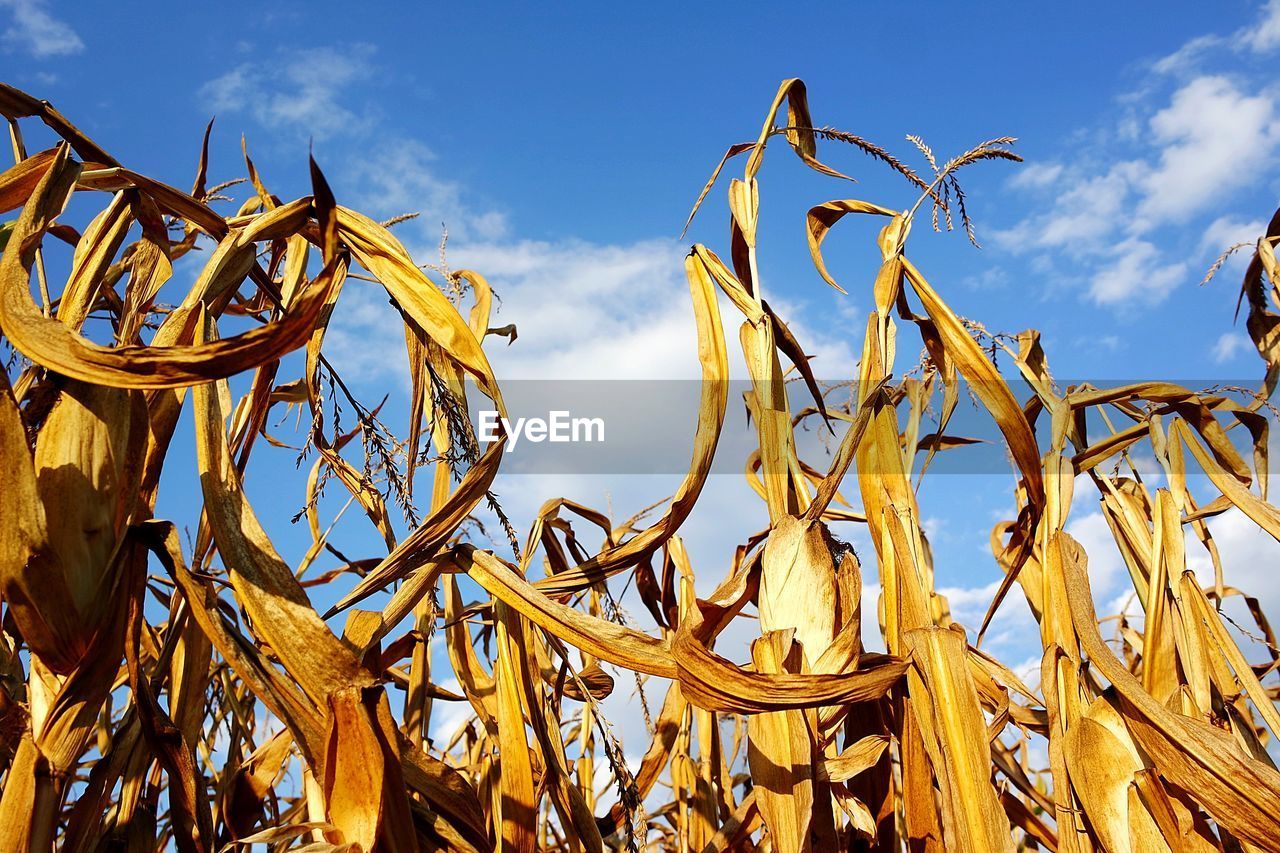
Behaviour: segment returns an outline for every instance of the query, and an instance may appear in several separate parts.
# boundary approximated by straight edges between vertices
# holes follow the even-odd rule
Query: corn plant
[[[918,138],[919,171],[865,138],[814,123],[801,81],[784,81],[755,140],[730,147],[698,198],[694,214],[732,162],[728,262],[699,244],[685,258],[703,384],[687,474],[655,518],[624,521],[565,499],[549,499],[526,531],[513,529],[493,494],[504,442],[481,448],[468,422],[481,403],[505,415],[502,387],[486,353],[494,295],[481,271],[424,271],[385,224],[339,204],[313,160],[311,195],[287,202],[272,194],[246,155],[246,199],[225,216],[227,185],[208,186],[208,133],[191,190],[176,189],[121,164],[45,101],[0,86],[16,164],[0,175],[4,249],[0,269],[0,331],[11,358],[0,378],[0,850],[229,849],[538,851],[1093,850],[1273,850],[1280,841],[1276,639],[1256,600],[1234,586],[1213,542],[1213,519],[1231,510],[1280,539],[1280,511],[1267,500],[1269,400],[1280,374],[1279,214],[1258,242],[1243,283],[1249,332],[1266,367],[1259,390],[1192,390],[1168,382],[1061,388],[1034,331],[1001,336],[957,315],[906,251],[912,228],[973,230],[958,175],[981,161],[1017,160],[1008,137],[989,140],[944,163]],[[897,205],[840,197],[807,212],[808,250],[822,280],[871,300],[849,399],[840,401],[815,379],[801,343],[767,301],[757,256],[759,178],[766,150],[788,149],[813,171],[844,177],[819,157],[819,144],[858,149],[904,180]],[[992,570],[1002,579],[982,625],[958,625],[934,581],[936,554],[922,525],[921,489],[937,452],[963,452],[965,440],[946,431],[966,389],[1008,447],[1014,512],[991,530]],[[742,314],[737,336],[752,384],[744,400],[757,441],[745,472],[759,502],[760,530],[717,565],[693,566],[680,533],[715,520],[697,513],[729,408],[729,350],[719,298]],[[325,356],[326,329],[353,278],[383,288],[403,323],[409,368],[409,422],[398,435]],[[285,561],[269,535],[289,514],[250,505],[243,483],[274,443],[269,416],[278,406],[303,413],[308,478],[301,506],[312,546],[297,565]],[[1089,554],[1065,531],[1077,488],[1092,488],[1128,571],[1137,611],[1119,615],[1113,643],[1090,590]],[[1039,630],[1041,665],[1036,687],[981,647],[987,623],[1000,607],[1029,607]],[[877,222],[880,262],[866,286],[837,282],[821,253],[832,228],[846,216]],[[600,701],[632,683],[664,696],[631,765]],[[335,549],[321,499],[327,486],[349,495],[384,547],[354,559]],[[160,480],[166,465],[198,472],[200,512],[167,519]],[[158,300],[178,260],[197,250],[207,259],[175,305]],[[815,423],[841,437],[825,459],[802,461],[796,432]],[[754,627],[748,661],[730,661],[714,644],[736,619]],[[617,597],[631,586],[656,625],[646,632],[624,617]],[[475,534],[482,514],[499,517],[515,559]],[[862,525],[874,549],[860,556],[831,532],[833,525]],[[58,138],[50,149],[28,153],[21,128],[39,120]],[[432,723],[444,702],[472,711],[453,732]],[[1215,573],[1207,584],[1187,568],[1189,548],[1207,552]],[[1133,460],[1153,455],[1165,485],[1151,489]],[[1241,597],[1256,624],[1242,627],[1223,608]],[[797,408],[787,387],[795,379],[813,400]],[[193,448],[176,438],[181,417],[193,423]],[[884,652],[863,649],[864,626],[882,639]],[[451,671],[431,668],[441,644]],[[719,583],[700,599],[695,579]]]

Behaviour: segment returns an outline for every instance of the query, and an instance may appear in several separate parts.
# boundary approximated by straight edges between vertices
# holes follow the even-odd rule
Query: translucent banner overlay
[[[715,391],[697,380],[547,380],[503,381],[508,438],[501,469],[506,474],[679,474],[689,469],[702,397]],[[1198,407],[1176,390],[1182,387],[1213,408],[1241,452],[1248,453],[1251,436],[1217,400],[1228,399],[1241,406],[1251,404],[1257,379],[1163,379],[1158,386],[1135,380],[1057,380],[1061,393],[1074,389],[1119,389],[1135,385],[1135,391],[1103,406],[1088,406],[1083,438],[1089,445],[1133,425],[1146,410],[1174,418]],[[911,433],[915,446],[911,470],[916,473],[933,448],[929,469],[935,474],[998,474],[1012,471],[1004,436],[981,400],[980,389],[965,381],[959,382],[956,405],[939,439],[939,423],[944,403],[941,383],[936,381]],[[801,380],[783,383],[791,417],[802,416],[794,429],[799,458],[822,472],[845,433],[862,394],[857,380],[822,380],[818,382],[829,417],[823,420],[810,390]],[[727,406],[711,473],[741,475],[758,446],[757,425],[748,415],[751,381],[726,382]],[[469,384],[466,409],[480,451],[487,449],[486,438],[496,438],[504,426],[492,403]],[[905,447],[912,418],[911,401],[890,386]],[[1049,417],[1041,409],[1032,422],[1042,453],[1048,450]],[[1011,385],[1018,405],[1025,407],[1034,395],[1017,380]],[[757,398],[770,396],[771,388],[753,389]],[[1259,414],[1272,418],[1270,406],[1261,406]]]

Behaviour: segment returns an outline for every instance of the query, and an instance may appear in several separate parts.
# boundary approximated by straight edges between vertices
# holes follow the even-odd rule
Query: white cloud
[[[1266,232],[1266,224],[1262,219],[1242,220],[1227,216],[1223,216],[1216,219],[1206,228],[1202,238],[1202,245],[1206,251],[1212,252],[1215,256],[1235,245],[1242,243],[1253,243]]]
[[[1227,216],[1222,216],[1212,222],[1205,230],[1201,240],[1201,247],[1207,258],[1212,258],[1214,264],[1224,252],[1232,251],[1223,264],[1223,269],[1240,276],[1243,273],[1252,255],[1251,247],[1266,230],[1266,223],[1261,219],[1243,220]],[[1224,275],[1221,270],[1216,275]]]
[[[525,240],[507,243],[492,242],[460,246],[450,251],[450,262],[482,271],[501,299],[492,322],[496,325],[515,322],[520,336],[512,346],[490,347],[495,370],[505,379],[697,378],[699,374],[694,323],[679,247],[674,241],[652,240],[625,245],[603,245],[574,240],[551,242]]]
[[[1142,608],[1128,579],[1128,571],[1101,511],[1096,508],[1096,489],[1081,479],[1067,531],[1087,552],[1090,583],[1100,617],[1125,612],[1132,620],[1141,620]],[[1280,607],[1280,590],[1274,582],[1274,567],[1280,556],[1280,543],[1235,508],[1206,521],[1221,558],[1225,584],[1259,598],[1264,611],[1271,617]],[[1188,524],[1185,528],[1186,546],[1186,564],[1203,586],[1213,582],[1212,561]],[[1230,597],[1224,610],[1234,619],[1244,625],[1251,621],[1238,597]],[[1205,484],[1203,476],[1194,476],[1189,479],[1193,490]],[[1205,502],[1218,493],[1210,488],[1202,498]]]
[[[381,116],[371,111],[359,112],[351,107],[357,87],[375,77],[374,48],[363,43],[345,47],[329,46],[284,52],[269,60],[245,62],[201,86],[199,95],[214,112],[247,115],[277,137],[284,132],[301,139],[326,138],[337,139],[316,155],[341,201],[381,219],[417,212],[419,219],[400,225],[398,235],[403,239],[434,244],[421,260],[433,263],[443,222],[454,242],[497,239],[508,234],[505,213],[485,209],[466,199],[461,184],[441,177],[432,166],[437,157],[425,144],[388,130]],[[347,143],[358,144],[358,150],[348,148]]]
[[[971,289],[981,291],[989,291],[1005,289],[1009,284],[1009,275],[1005,270],[999,267],[989,267],[977,274],[964,277],[962,284]],[[865,319],[865,314],[858,314],[848,313],[848,319]]]
[[[201,86],[200,95],[214,112],[246,112],[265,127],[276,131],[289,130],[301,137],[327,137],[342,132],[356,132],[368,118],[359,116],[343,105],[341,98],[347,88],[370,77],[372,69],[370,62],[374,49],[367,45],[358,44],[347,48],[322,47],[290,52],[268,61],[246,62]]]
[[[623,245],[601,245],[578,240],[545,241],[517,240],[513,241],[449,245],[448,260],[455,268],[471,268],[483,274],[496,292],[491,325],[516,324],[519,338],[510,346],[491,338],[485,347],[500,379],[639,379],[698,378],[700,374],[693,316],[679,247],[674,241],[652,240]],[[342,295],[326,346],[341,346],[369,376],[396,376],[403,370],[403,334],[399,315],[371,290]],[[412,250],[417,261],[435,262],[434,249]]]
[[[1280,46],[1280,0],[1269,0],[1262,9],[1259,19],[1254,25],[1243,28],[1236,33],[1236,38],[1256,53],[1270,52]]]
[[[1065,529],[1084,549],[1088,557],[1088,571],[1091,589],[1096,599],[1112,594],[1119,579],[1127,576],[1127,569],[1113,538],[1109,527],[1101,511],[1095,508],[1089,512],[1072,518]],[[1096,506],[1096,492],[1089,501]]]
[[[1114,165],[1104,173],[1090,176],[1070,175],[1066,187],[1056,199],[1049,213],[1025,221],[1014,228],[997,234],[998,243],[1011,249],[1020,250],[1036,247],[1061,249],[1073,253],[1095,249],[1098,243],[1115,232],[1126,209],[1134,179],[1141,168],[1138,163],[1122,162]]]
[[[1239,332],[1226,332],[1219,337],[1213,346],[1210,353],[1211,357],[1215,363],[1222,364],[1232,361],[1238,353],[1248,351],[1252,349],[1251,341],[1243,334]]]
[[[695,321],[683,265],[684,248],[674,240],[655,239],[620,245],[599,244],[576,240],[472,243],[449,249],[450,263],[482,271],[501,299],[492,322],[496,325],[515,322],[520,336],[512,346],[490,347],[494,367],[501,377],[515,379],[546,378],[695,379],[700,377]],[[770,300],[805,347],[817,375],[844,375],[853,369],[854,357],[845,340],[824,336],[805,325],[798,307],[783,299]],[[725,336],[731,353],[736,347],[737,310],[722,311]],[[731,377],[746,378],[739,361],[731,355]]]
[[[1123,346],[1124,342],[1118,335],[1105,335],[1095,339],[1091,338],[1082,339],[1081,343],[1088,343],[1111,352],[1118,352]]]
[[[1142,606],[1135,596],[1126,564],[1098,504],[1097,488],[1084,476],[1079,478],[1066,531],[1085,549],[1091,590],[1100,618],[1125,612],[1131,621],[1141,623]],[[1258,597],[1265,612],[1272,616],[1280,607],[1280,591],[1272,580],[1273,568],[1280,556],[1280,543],[1234,508],[1207,522],[1221,556],[1225,583]],[[989,630],[982,647],[997,654],[1003,660],[1018,660],[1037,648],[1036,627],[1016,584]],[[994,582],[977,586],[940,586],[938,592],[948,598],[953,617],[973,632],[999,584]],[[1201,584],[1213,583],[1212,562],[1190,526],[1185,527],[1187,564]],[[1150,456],[1136,460],[1150,489],[1160,488],[1164,477]],[[1248,625],[1252,622],[1239,597],[1230,597],[1224,610],[1238,623]],[[1014,668],[1026,681],[1036,682],[1040,657],[1034,656]],[[1193,490],[1205,484],[1205,477],[1191,477]],[[1206,502],[1214,493],[1211,488],[1203,497]],[[870,586],[864,594],[864,610],[867,595],[872,595]]]
[[[984,586],[976,587],[941,587],[936,592],[946,597],[954,617],[977,615],[979,617],[984,614],[1000,585],[1001,580],[994,580]]]
[[[324,339],[324,351],[333,363],[338,365],[344,380],[358,383],[395,377],[407,390],[409,377],[403,325],[399,315],[389,303],[387,295],[381,286],[356,280],[347,280]]]
[[[1136,211],[1139,218],[1136,229],[1143,232],[1157,223],[1183,221],[1229,191],[1254,180],[1254,168],[1266,163],[1280,138],[1280,125],[1275,116],[1275,102],[1270,94],[1244,94],[1224,76],[1202,76],[1176,91],[1169,105],[1152,116],[1149,127],[1160,150],[1158,165],[1143,174],[1139,188],[1143,198]]]
[[[1009,181],[1010,186],[1022,188],[1039,188],[1051,185],[1057,181],[1062,175],[1064,168],[1061,164],[1047,163],[1033,163],[1021,167]]]
[[[1085,296],[1099,305],[1136,307],[1160,302],[1187,277],[1191,258],[1156,245],[1151,236],[1158,227],[1185,224],[1230,193],[1249,184],[1280,143],[1280,115],[1273,90],[1249,91],[1224,76],[1202,75],[1181,84],[1159,108],[1149,107],[1135,142],[1149,146],[1151,152],[1141,158],[1115,158],[1105,167],[1067,166],[1052,179],[1059,189],[1048,212],[1030,217],[997,235],[998,244],[1016,253],[1048,248],[1066,254],[1084,269]],[[1204,230],[1205,241],[1253,229],[1255,224],[1221,218]],[[1082,161],[1109,156],[1103,143],[1096,152],[1087,152]],[[1032,188],[1044,177],[1033,174],[1030,179],[1013,185]]]
[[[1098,304],[1131,308],[1161,302],[1201,260],[1178,250],[1154,237],[1173,226],[1196,225],[1196,218],[1240,189],[1249,187],[1280,147],[1280,92],[1266,78],[1209,73],[1200,67],[1235,50],[1263,53],[1280,48],[1280,0],[1269,0],[1252,23],[1230,35],[1199,35],[1151,65],[1152,74],[1135,90],[1119,98],[1124,112],[1114,123],[1077,136],[1093,143],[1075,147],[1071,160],[1056,166],[1034,166],[1010,182],[1010,186],[1031,191],[1051,184],[1055,192],[1050,209],[999,233],[998,244],[1017,253],[1048,249],[1067,255],[1083,274],[1060,283],[1082,287],[1085,297]],[[1212,251],[1215,259],[1227,246],[1261,233],[1256,223],[1223,217],[1202,228],[1201,251]],[[1234,266],[1248,257],[1232,258]]]
[[[1076,247],[1089,244],[1112,233],[1117,221],[1123,214],[1138,164],[1125,162],[1116,164],[1104,174],[1088,178],[1067,189],[1061,196],[1054,215],[1048,218],[1038,242],[1044,246]]]
[[[421,214],[417,221],[399,226],[403,230],[417,230],[427,239],[438,239],[441,222],[447,227],[452,241],[495,240],[506,235],[508,226],[505,215],[497,211],[477,211],[465,201],[463,188],[456,182],[440,178],[430,165],[437,157],[419,141],[392,137],[366,147],[361,157],[345,162],[339,190],[344,200],[373,215],[388,218],[411,212]],[[420,259],[434,261],[433,256]]]
[[[1194,70],[1203,58],[1214,50],[1228,45],[1238,51],[1247,50],[1257,54],[1266,54],[1280,47],[1280,0],[1270,0],[1261,6],[1256,21],[1238,29],[1229,38],[1218,34],[1205,34],[1190,39],[1175,51],[1152,64],[1152,70],[1159,74],[1183,74]]]
[[[1110,616],[1124,616],[1130,624],[1141,630],[1144,613],[1143,607],[1134,587],[1130,585],[1122,589],[1109,602],[1099,606],[1098,615],[1104,618]]]
[[[1174,52],[1153,63],[1152,68],[1158,74],[1177,74],[1186,72],[1192,69],[1203,55],[1212,49],[1222,44],[1223,40],[1221,36],[1211,34],[1195,37],[1187,42]]]
[[[84,43],[72,27],[65,22],[52,16],[47,10],[45,0],[0,0],[0,8],[8,8],[12,14],[11,24],[3,33],[2,40],[7,48],[22,50],[38,58],[76,54],[84,51]]]
[[[1021,663],[1010,667],[1013,673],[1022,681],[1023,685],[1027,686],[1034,690],[1038,688],[1041,677],[1041,670],[1043,657],[1039,655],[1034,655],[1027,658]]]
[[[1280,605],[1280,589],[1274,581],[1274,568],[1280,556],[1280,543],[1240,512],[1233,508],[1220,516],[1209,520],[1208,525],[1220,553],[1225,585],[1236,587],[1248,594],[1258,597],[1265,613],[1273,619]],[[1187,564],[1202,584],[1213,583],[1212,562],[1188,526],[1187,533]],[[1228,609],[1233,618],[1244,623],[1251,621],[1240,607],[1240,598],[1228,598],[1235,606]]]
[[[1107,263],[1097,271],[1090,282],[1089,296],[1100,305],[1108,305],[1132,303],[1157,304],[1184,278],[1187,268],[1186,262],[1164,263],[1158,250],[1151,242],[1130,239],[1122,242],[1109,253]]]

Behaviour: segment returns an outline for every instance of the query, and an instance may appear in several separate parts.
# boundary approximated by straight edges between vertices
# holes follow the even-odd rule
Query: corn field
[[[1009,137],[989,140],[944,163],[913,136],[919,171],[862,137],[813,123],[803,82],[786,80],[776,94],[757,140],[731,146],[699,196],[694,213],[730,166],[728,258],[695,244],[685,260],[702,380],[687,474],[653,518],[616,523],[603,511],[551,496],[528,530],[507,529],[512,551],[482,547],[470,519],[502,509],[494,493],[504,442],[480,447],[468,423],[480,403],[505,414],[502,388],[484,349],[513,330],[490,328],[493,293],[481,271],[425,271],[389,228],[339,203],[313,160],[311,196],[281,201],[246,156],[245,199],[227,216],[229,185],[208,186],[208,133],[191,190],[168,186],[120,163],[48,103],[0,86],[16,164],[0,175],[0,331],[11,358],[0,378],[0,770],[0,850],[487,850],[807,851],[854,850],[1266,851],[1280,848],[1276,637],[1251,592],[1234,588],[1211,534],[1216,517],[1235,511],[1280,540],[1280,509],[1268,502],[1269,399],[1280,376],[1279,213],[1257,243],[1239,296],[1265,373],[1257,389],[1195,390],[1160,381],[1105,388],[1058,385],[1036,331],[1002,336],[956,314],[906,250],[912,228],[972,231],[959,173],[985,161],[1018,160]],[[837,179],[818,146],[854,149],[903,179],[896,205],[844,197],[812,206],[805,228],[813,265],[830,286],[870,301],[852,398],[839,404],[814,378],[802,343],[766,301],[757,261],[758,179],[767,149]],[[1038,687],[982,649],[985,624],[958,625],[934,581],[935,553],[922,526],[921,489],[936,453],[963,452],[964,438],[945,431],[966,389],[1007,446],[1012,514],[991,529],[991,571],[1002,580],[988,610],[1028,606],[1040,632]],[[383,289],[403,322],[410,418],[396,434],[355,398],[325,353],[326,330],[352,278]],[[716,521],[697,510],[731,403],[724,298],[752,381],[743,401],[759,446],[742,464],[759,501],[759,532],[713,565],[692,565],[680,530]],[[269,538],[286,503],[252,507],[242,486],[273,443],[267,419],[283,410],[302,414],[307,494],[297,497],[313,544],[299,565],[289,565]],[[1065,530],[1077,488],[1091,488],[1128,571],[1136,611],[1101,614],[1090,589],[1090,556]],[[832,227],[849,215],[878,227],[879,268],[834,278],[821,253]],[[385,549],[337,561],[318,496],[328,483],[366,517]],[[656,697],[645,742],[621,742],[602,714],[602,699],[640,686]],[[197,471],[202,510],[190,518],[163,518],[164,467]],[[206,260],[177,304],[157,301],[180,258],[198,249]],[[739,619],[757,636],[745,662],[715,652],[716,638]],[[799,459],[797,430],[815,427],[840,436],[825,459]],[[430,505],[402,537],[392,517],[416,483]],[[632,586],[657,628],[641,631],[616,604]],[[828,525],[862,525],[874,548],[859,557]],[[1208,584],[1188,570],[1188,549],[1205,549],[1215,572]],[[1155,458],[1164,487],[1150,489],[1133,459]],[[454,731],[439,729],[442,704],[472,712]],[[54,133],[54,146],[30,153],[22,130]],[[1223,609],[1238,596],[1255,624],[1239,625]],[[863,649],[864,622],[882,637],[884,653]],[[785,389],[794,379],[813,399],[795,408]],[[194,449],[177,439],[181,418],[193,424]],[[451,669],[432,669],[432,649],[443,646]]]

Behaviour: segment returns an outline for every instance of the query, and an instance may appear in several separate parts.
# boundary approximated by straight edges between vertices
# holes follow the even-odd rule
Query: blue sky
[[[447,4],[287,2],[169,5],[158,16],[148,4],[121,2],[105,15],[85,4],[0,0],[0,77],[53,102],[126,165],[181,186],[190,186],[204,124],[216,113],[211,181],[241,176],[240,134],[273,191],[287,199],[308,193],[306,153],[309,141],[342,202],[380,216],[421,211],[397,233],[421,261],[434,261],[442,220],[450,230],[450,262],[486,273],[504,300],[496,321],[521,328],[515,347],[492,344],[499,377],[696,377],[692,327],[680,258],[694,240],[727,254],[723,187],[715,190],[684,243],[677,236],[699,188],[728,144],[753,139],[779,81],[796,75],[807,81],[814,120],[870,138],[920,165],[904,135],[919,134],[945,157],[995,135],[1015,135],[1026,164],[984,163],[962,174],[983,249],[919,226],[908,251],[957,311],[1002,332],[1039,327],[1056,376],[1095,379],[1156,376],[1254,385],[1262,366],[1233,316],[1242,255],[1208,286],[1197,286],[1219,251],[1260,234],[1280,195],[1280,88],[1273,71],[1280,48],[1280,2],[1017,4],[808,4],[801,13],[783,4]],[[876,258],[869,226],[846,223],[832,236],[828,262],[850,296],[828,289],[810,265],[802,231],[806,208],[831,198],[856,197],[899,208],[915,200],[904,184],[858,152],[827,144],[822,157],[860,181],[852,186],[814,175],[777,145],[762,172],[761,276],[769,298],[795,327],[820,376],[849,377],[860,345]],[[985,549],[988,527],[1010,503],[1007,477],[940,484],[929,522],[934,540],[956,554],[938,567],[961,621],[975,627],[998,572]],[[389,416],[403,409],[402,338],[383,298],[349,287],[327,346],[374,400],[390,392]],[[763,522],[739,481],[713,483],[687,535],[715,582],[734,542]],[[519,516],[562,489],[599,506],[606,492],[620,519],[666,493],[662,484],[563,479],[503,485]],[[1220,547],[1248,570],[1275,554],[1227,515]],[[1073,531],[1088,545],[1109,539],[1097,510],[1081,505]],[[287,554],[305,551],[305,532],[285,525],[272,531]],[[1097,577],[1123,580],[1118,555],[1096,555]],[[248,484],[259,503],[279,499],[276,480]],[[375,541],[351,526],[354,542]]]

